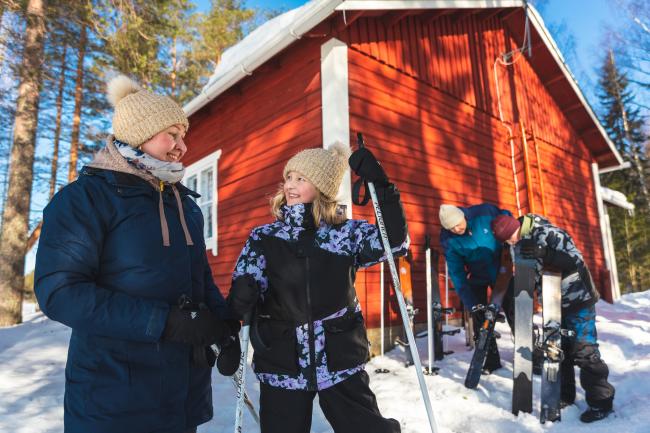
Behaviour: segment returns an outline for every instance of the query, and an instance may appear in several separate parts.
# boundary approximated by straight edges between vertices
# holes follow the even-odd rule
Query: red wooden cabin
[[[571,232],[589,264],[600,291],[611,300],[610,259],[603,245],[602,204],[598,197],[598,168],[618,166],[622,161],[575,82],[537,12],[519,0],[352,1],[328,0],[311,2],[267,23],[227,53],[204,91],[185,107],[190,117],[186,163],[190,165],[186,180],[201,191],[207,222],[211,266],[220,289],[227,294],[234,264],[252,227],[271,221],[268,200],[280,184],[282,168],[290,156],[304,148],[328,145],[337,140],[355,147],[355,132],[361,132],[403,194],[412,242],[415,305],[425,311],[424,235],[431,234],[436,247],[439,231],[438,208],[443,202],[464,205],[490,202],[517,213],[540,212]],[[370,328],[378,328],[380,313],[379,271],[377,267],[358,273],[357,291]],[[371,207],[352,207],[349,201],[350,177],[343,184],[340,199],[350,207],[352,217],[374,220]],[[399,326],[398,308],[387,307],[390,325]],[[496,60],[523,46],[507,59],[510,66]]]

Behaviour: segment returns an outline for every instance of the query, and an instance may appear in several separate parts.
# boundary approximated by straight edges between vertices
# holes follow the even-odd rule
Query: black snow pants
[[[378,408],[375,396],[369,387],[369,378],[364,370],[329,388],[317,392],[313,391],[289,390],[260,383],[260,411],[261,433],[309,433],[311,428],[313,401],[314,397],[318,394],[320,406],[325,416],[333,428],[335,433],[397,433],[401,431],[398,421],[382,417]]]
[[[568,403],[573,403],[575,399],[576,389],[574,366],[578,366],[580,370],[580,383],[585,392],[586,401],[590,407],[608,410],[612,408],[615,391],[614,387],[607,381],[609,372],[608,367],[601,358],[598,347],[595,320],[595,308],[593,305],[568,315],[563,312],[562,323],[563,328],[575,331],[575,337],[562,337],[562,347],[565,353],[565,358],[561,365],[561,381],[562,385],[561,396],[562,400]]]

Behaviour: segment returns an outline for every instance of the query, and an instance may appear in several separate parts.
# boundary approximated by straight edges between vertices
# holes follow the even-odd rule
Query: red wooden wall
[[[443,203],[466,205],[490,202],[517,213],[508,131],[499,120],[493,65],[498,54],[512,50],[517,44],[499,17],[481,20],[479,16],[443,16],[432,21],[428,15],[409,16],[390,26],[390,17],[360,18],[338,36],[350,45],[349,59],[351,130],[364,132],[368,144],[379,156],[391,177],[400,188],[406,208],[412,242],[415,304],[425,312],[424,234],[431,234],[437,248],[439,232],[438,207]],[[542,213],[541,186],[537,168],[541,163],[546,213],[551,220],[571,233],[592,269],[601,269],[604,263],[589,151],[525,57],[521,57],[513,67],[497,66],[503,117],[509,121],[515,133],[515,158],[522,213],[531,211],[524,167],[523,148],[519,123],[523,122],[527,130],[531,180],[530,187],[535,212]],[[367,304],[366,310],[371,327],[379,324],[379,271],[375,269],[360,273],[357,288],[360,296]],[[369,210],[354,207],[355,216],[370,217]],[[534,131],[540,158],[538,162],[532,140]],[[397,320],[393,307],[391,321]]]
[[[287,159],[300,149],[322,145],[320,74],[320,45],[334,36],[348,43],[351,136],[360,130],[402,192],[413,245],[413,280],[416,305],[425,311],[423,234],[430,233],[437,248],[439,231],[438,208],[443,203],[470,205],[488,201],[517,214],[508,132],[499,119],[493,64],[498,55],[519,45],[501,16],[492,11],[475,14],[419,14],[395,20],[395,13],[364,16],[341,28],[337,16],[297,42],[189,118],[187,165],[218,149],[222,150],[218,173],[218,206],[219,256],[208,255],[218,286],[227,294],[235,261],[252,227],[271,221],[268,202],[281,180],[281,170]],[[526,58],[522,58],[512,67],[497,66],[503,115],[515,130],[515,158],[522,212],[530,212],[529,185],[536,212],[541,213],[541,187],[537,165],[542,171],[547,217],[571,232],[593,271],[605,267],[591,169],[592,156],[564,113],[568,101],[556,101]],[[357,291],[371,328],[379,325],[379,272],[377,267],[358,273]],[[539,161],[529,140],[531,185],[526,184],[519,123],[535,134],[540,156]],[[353,208],[354,217],[373,220],[370,207]],[[547,48],[534,45],[533,57]],[[393,308],[392,321],[398,322]]]
[[[187,165],[218,149],[223,150],[218,165],[218,255],[214,256],[208,250],[208,257],[216,282],[225,295],[229,291],[233,269],[237,258],[252,228],[272,221],[268,199],[274,195],[282,179],[282,170],[288,158],[303,148],[322,146],[320,72],[320,42],[310,41],[294,46],[257,70],[254,75],[242,81],[190,117],[190,126],[186,140],[189,149],[183,161]]]

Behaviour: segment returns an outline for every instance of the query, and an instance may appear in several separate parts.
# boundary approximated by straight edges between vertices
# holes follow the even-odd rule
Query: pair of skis
[[[542,273],[542,287],[543,325],[537,336],[533,324],[533,300],[536,276],[536,259],[523,259],[519,253],[519,249],[515,247],[515,281],[514,292],[515,314],[515,352],[513,374],[512,413],[516,415],[520,412],[532,413],[533,399],[532,372],[533,366],[533,353],[535,346],[544,353],[541,384],[540,423],[561,421],[561,371],[560,366],[564,356],[561,346],[561,336],[572,336],[572,331],[561,329],[561,274],[548,272]]]

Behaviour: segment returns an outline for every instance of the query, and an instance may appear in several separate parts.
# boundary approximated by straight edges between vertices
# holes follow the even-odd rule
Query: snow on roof
[[[253,71],[328,17],[337,10],[406,9],[500,8],[523,7],[527,5],[524,0],[311,0],[300,7],[273,18],[252,32],[237,44],[226,50],[209,81],[199,94],[184,106],[185,113],[189,116],[248,75],[252,75]],[[543,40],[550,53],[556,61],[571,87],[591,118],[618,163],[622,164],[623,160],[595,115],[544,23],[541,17],[532,6],[528,5],[531,22]]]
[[[329,16],[334,12],[336,7],[344,0],[311,0],[300,7],[287,12],[272,19],[262,25],[248,35],[241,41],[224,52],[222,58],[208,82],[199,95],[185,105],[184,109],[187,115],[191,115],[211,100],[246,76],[251,75],[254,70]]]
[[[601,186],[601,195],[603,200],[613,205],[620,207],[629,211],[633,211],[635,209],[635,205],[627,200],[627,197],[622,192],[605,187]]]
[[[280,34],[291,31],[291,27],[297,18],[316,3],[323,3],[319,0],[313,0],[300,7],[289,11],[273,18],[258,27],[241,41],[233,46],[225,50],[221,59],[205,87],[209,87],[217,80],[225,75],[232,68],[245,63],[260,46],[265,46]]]

